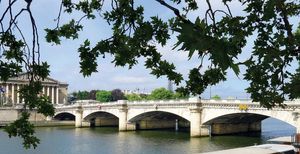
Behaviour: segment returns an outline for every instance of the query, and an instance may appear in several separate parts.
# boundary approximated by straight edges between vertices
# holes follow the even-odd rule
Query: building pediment
[[[28,74],[26,73],[22,73],[24,74],[21,74],[15,77],[9,78],[7,82],[28,82]],[[56,80],[49,77],[46,78],[45,77],[43,81],[42,79],[42,83],[47,84],[62,84],[62,83]]]
[[[42,82],[53,83],[59,84],[60,82],[49,77],[45,78]]]

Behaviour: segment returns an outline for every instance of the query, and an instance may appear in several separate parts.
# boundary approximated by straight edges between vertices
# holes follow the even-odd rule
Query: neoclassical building
[[[28,76],[25,72],[16,77],[10,78],[8,81],[4,82],[0,81],[0,95],[5,96],[6,99],[14,105],[14,104],[18,104],[23,102],[24,101],[20,99],[18,91],[23,85],[28,84]],[[46,77],[42,82],[43,87],[42,92],[45,95],[49,97],[53,105],[54,104],[63,104],[67,102],[67,96],[68,84],[66,83],[60,82],[56,80],[49,77]]]

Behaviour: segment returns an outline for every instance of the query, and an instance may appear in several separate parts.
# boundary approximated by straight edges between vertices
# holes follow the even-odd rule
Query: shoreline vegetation
[[[189,97],[190,96],[177,92],[173,92],[172,90],[161,87],[161,88],[154,89],[151,93],[148,93],[140,91],[123,91],[119,89],[115,89],[111,91],[103,90],[80,91],[76,91],[71,93],[69,96],[69,101],[82,100],[96,100],[102,102],[108,102],[120,100],[136,101],[151,100],[160,100],[181,99],[185,99]]]

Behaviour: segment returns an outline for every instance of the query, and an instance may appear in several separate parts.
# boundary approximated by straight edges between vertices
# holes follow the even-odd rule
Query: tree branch
[[[162,5],[173,11],[176,16],[185,23],[191,23],[191,21],[186,19],[186,18],[181,15],[179,10],[177,8],[173,7],[165,2],[164,0],[155,0],[158,2]]]

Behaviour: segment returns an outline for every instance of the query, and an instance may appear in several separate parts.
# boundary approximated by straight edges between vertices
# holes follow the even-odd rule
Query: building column
[[[48,85],[47,88],[47,92],[46,96],[49,97],[50,97],[50,89]]]
[[[51,90],[52,88],[51,96],[51,100],[52,104],[55,104],[54,95],[54,87],[52,85]]]
[[[24,104],[25,102],[24,103],[24,98],[23,98],[19,101],[22,101],[20,103]],[[23,86],[25,85],[21,85],[22,87],[21,88],[25,87]]]
[[[20,87],[17,83],[17,104],[21,103],[20,102],[20,95],[19,91]]]
[[[14,92],[15,88],[14,90],[14,84],[11,84],[12,90],[11,94],[12,104],[15,104],[15,98],[14,100],[15,96],[14,98],[15,94],[15,90]]]
[[[7,82],[6,85],[6,92],[5,90],[6,94],[6,98],[8,98],[9,90],[9,86]]]
[[[56,87],[56,104],[59,104],[59,89],[60,88]]]
[[[193,137],[207,136],[210,135],[209,127],[205,126],[202,125],[202,118],[201,120],[202,114],[202,109],[198,107],[194,107],[196,108],[190,108],[190,136]]]
[[[45,86],[43,86],[42,89],[42,94],[45,95]]]

